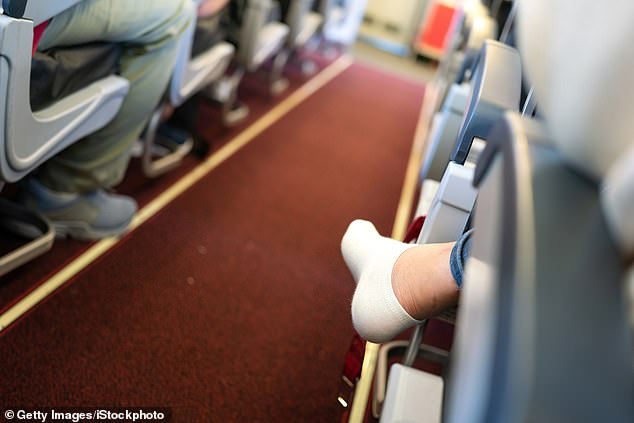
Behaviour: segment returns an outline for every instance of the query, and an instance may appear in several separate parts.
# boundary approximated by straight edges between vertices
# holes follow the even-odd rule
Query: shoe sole
[[[55,231],[55,235],[57,239],[63,239],[70,238],[83,241],[95,241],[110,237],[116,237],[124,234],[128,230],[130,222],[118,227],[105,230],[96,229],[88,225],[83,224],[79,222],[51,222]]]

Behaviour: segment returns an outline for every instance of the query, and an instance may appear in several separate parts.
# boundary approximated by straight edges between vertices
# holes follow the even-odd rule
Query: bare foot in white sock
[[[357,285],[352,303],[352,317],[355,328],[363,338],[375,342],[386,342],[405,329],[419,323],[421,319],[431,316],[456,303],[458,296],[458,289],[450,273],[449,258],[454,243],[421,245],[407,244],[381,236],[370,221],[355,220],[349,226],[342,240],[341,248],[344,259],[350,270]]]

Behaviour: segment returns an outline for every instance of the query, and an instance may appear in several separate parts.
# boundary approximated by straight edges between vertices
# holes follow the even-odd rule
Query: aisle
[[[422,100],[422,87],[360,65],[353,65],[314,94],[296,106],[135,231],[127,239],[79,275],[72,284],[45,301],[0,338],[0,396],[4,405],[95,406],[160,406],[173,408],[173,421],[264,422],[331,422],[339,419],[336,391],[343,359],[352,331],[348,310],[354,286],[340,256],[339,241],[348,222],[357,217],[370,218],[385,235],[391,230]]]

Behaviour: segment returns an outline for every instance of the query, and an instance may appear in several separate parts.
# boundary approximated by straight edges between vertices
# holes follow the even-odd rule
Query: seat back
[[[433,153],[439,154],[448,150],[447,146],[433,146],[433,142],[440,141],[453,144],[454,152],[450,162],[448,157],[432,157],[431,162],[435,160],[443,164],[448,163],[430,207],[418,241],[420,243],[446,242],[456,240],[464,230],[470,217],[478,191],[472,186],[473,172],[490,131],[496,121],[503,116],[506,110],[516,111],[519,106],[521,91],[521,69],[518,51],[496,41],[488,40],[484,44],[474,78],[468,105],[464,113],[457,139],[439,137],[432,140]]]
[[[239,36],[239,47],[237,55],[238,60],[242,63],[248,64],[256,54],[257,48],[257,41],[259,33],[268,21],[273,7],[272,0],[248,0],[244,13]]]
[[[625,270],[616,245],[609,235],[599,199],[599,185],[573,171],[542,125],[509,112],[492,134],[477,169],[474,182],[480,189],[475,222],[476,232],[467,269],[453,352],[452,374],[447,400],[446,416],[449,422],[481,422],[632,421],[634,416],[631,400],[634,396],[634,381],[631,364],[632,347],[622,285]]]
[[[30,93],[33,34],[34,25],[45,21],[80,1],[61,0],[53,2],[42,0],[3,0],[0,18],[0,96],[3,100],[0,104],[0,181],[13,182],[25,176],[43,162],[82,137],[102,127],[112,119],[119,109],[128,91],[129,83],[124,79],[113,75],[102,78],[34,112],[30,103]],[[0,257],[0,276],[49,250],[53,244],[54,232],[49,222],[38,214],[14,205],[3,199],[0,213],[2,218],[32,228],[42,235]]]
[[[288,25],[289,29],[288,45],[291,49],[304,46],[312,36],[316,34],[322,22],[322,17],[319,13],[311,12],[313,0],[292,0],[288,6],[288,10],[284,18],[284,22]]]
[[[481,51],[481,56],[473,78],[473,86],[461,128],[451,159],[459,163],[464,163],[469,153],[471,144],[475,138],[484,138],[489,132],[505,110],[517,110],[519,106],[521,90],[521,62],[518,51],[502,43],[491,40],[486,40]]]
[[[623,255],[634,256],[634,235],[629,216],[634,215],[633,188],[630,184],[634,138],[634,122],[631,103],[634,93],[634,51],[628,41],[634,36],[634,27],[630,24],[634,18],[634,2],[620,1],[617,6],[608,8],[588,0],[578,2],[564,1],[556,9],[544,0],[519,3],[519,46],[526,52],[526,68],[540,105],[540,111],[549,118],[547,124],[559,149],[576,169],[594,180],[603,184],[602,199],[612,236],[619,241]],[[553,63],[549,67],[540,66],[542,57],[551,58]],[[545,9],[549,11],[548,19],[543,18]]]

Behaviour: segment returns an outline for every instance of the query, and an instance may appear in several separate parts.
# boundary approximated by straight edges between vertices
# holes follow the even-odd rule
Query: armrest
[[[465,162],[474,138],[480,138],[485,139],[495,123],[501,118],[506,110],[518,111],[521,94],[521,60],[518,52],[513,48],[493,40],[487,40],[482,48],[480,57],[472,83],[472,92],[465,113],[456,145],[452,154],[452,160],[461,164]]]
[[[6,15],[16,18],[23,18],[33,21],[36,26],[42,23],[57,15],[66,9],[71,7],[84,0],[2,0],[2,6]]]
[[[243,18],[240,29],[238,59],[240,63],[247,65],[255,54],[257,46],[258,35],[264,26],[268,21],[273,5],[271,0],[249,0]]]
[[[176,108],[205,86],[222,76],[227,68],[235,50],[233,46],[226,42],[218,42],[214,45],[209,45],[204,53],[192,57],[191,53],[194,40],[196,25],[196,19],[194,18],[180,39],[177,58],[174,69],[169,91],[171,104]],[[192,0],[196,4],[197,0]]]
[[[285,18],[285,22],[291,29],[291,35],[296,35],[296,33],[300,31],[304,20],[304,17],[308,12],[310,8],[310,1],[304,0],[296,0],[291,2],[287,15]]]
[[[29,98],[31,66],[31,47],[33,35],[33,23],[27,20],[11,18],[3,15],[0,18],[0,98],[4,99],[0,104],[0,174],[5,181],[12,182],[19,179],[45,160],[80,138],[102,127],[114,117],[127,93],[129,84],[125,79],[115,76],[110,76],[94,83],[36,113],[32,112]]]

